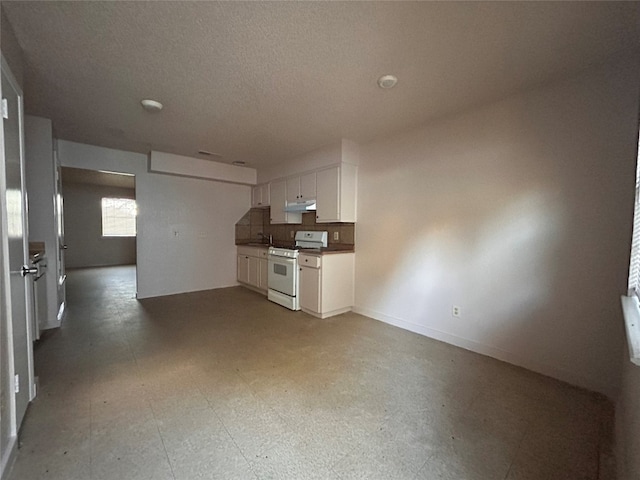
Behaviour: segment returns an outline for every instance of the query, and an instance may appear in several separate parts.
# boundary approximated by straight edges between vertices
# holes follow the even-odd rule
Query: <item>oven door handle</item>
[[[273,256],[269,256],[268,258],[268,262],[271,263],[280,263],[290,265],[296,265],[297,261],[297,259],[285,257]]]

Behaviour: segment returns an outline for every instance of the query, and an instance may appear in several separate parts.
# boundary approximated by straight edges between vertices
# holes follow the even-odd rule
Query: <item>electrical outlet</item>
[[[338,241],[339,239],[339,232],[337,231],[336,230],[333,234],[333,239],[334,241]]]
[[[290,238],[293,239],[294,239],[295,233],[292,229],[290,232]]]
[[[460,317],[461,315],[461,310],[459,306],[453,305],[452,308],[452,316],[455,317]]]

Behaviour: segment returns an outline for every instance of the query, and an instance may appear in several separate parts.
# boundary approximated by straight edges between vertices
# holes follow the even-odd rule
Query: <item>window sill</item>
[[[640,307],[636,298],[626,296],[622,296],[621,300],[626,330],[626,334],[628,342],[631,362],[640,367]]]

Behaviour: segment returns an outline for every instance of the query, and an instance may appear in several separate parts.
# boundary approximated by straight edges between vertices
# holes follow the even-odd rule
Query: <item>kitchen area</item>
[[[355,207],[357,166],[343,163],[339,165],[306,172],[260,184],[252,188],[252,207],[237,223],[235,229],[235,241],[237,248],[237,280],[242,285],[267,296],[267,299],[291,310],[299,310],[322,319],[350,311],[354,303],[355,247]]]

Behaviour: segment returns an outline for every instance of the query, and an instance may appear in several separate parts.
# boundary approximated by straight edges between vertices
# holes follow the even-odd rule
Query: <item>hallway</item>
[[[321,320],[277,306],[256,293],[238,287],[135,301],[135,267],[71,270],[67,279],[68,315],[61,329],[47,332],[34,350],[40,391],[28,411],[11,480],[53,479],[188,480],[200,478],[237,479],[453,479],[459,480],[532,479],[598,479],[602,449],[607,454],[607,431],[613,418],[610,405],[593,394],[507,364],[460,349],[354,314]]]

